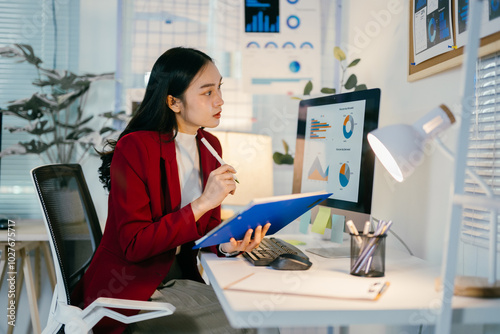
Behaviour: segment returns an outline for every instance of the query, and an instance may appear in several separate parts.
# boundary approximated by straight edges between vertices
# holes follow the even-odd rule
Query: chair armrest
[[[65,325],[65,333],[78,334],[87,333],[104,317],[108,317],[126,324],[170,315],[174,313],[175,307],[168,303],[141,301],[123,299],[105,298],[102,297],[97,299],[83,310],[77,307],[60,303],[58,308],[57,321]],[[109,308],[118,309],[124,309],[146,311],[130,316],[126,316]]]
[[[173,314],[175,310],[174,306],[168,303],[131,300],[99,297],[82,311],[82,318],[91,328],[106,316],[112,319],[128,324],[140,321],[147,320],[159,317],[166,316]],[[109,308],[118,309],[124,309],[146,311],[131,316],[127,316],[112,310]]]
[[[125,299],[111,298],[101,297],[97,299],[83,310],[83,314],[85,317],[86,310],[91,309],[95,307],[106,307],[124,309],[131,309],[152,311],[155,310],[160,310],[169,311],[171,315],[175,310],[174,306],[168,303],[159,302],[141,301]]]

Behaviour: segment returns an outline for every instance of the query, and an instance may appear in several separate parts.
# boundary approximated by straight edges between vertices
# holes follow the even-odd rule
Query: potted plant
[[[358,91],[361,90],[366,90],[367,86],[364,84],[358,84],[358,80],[356,75],[352,74],[345,80],[346,73],[348,69],[353,67],[357,65],[361,60],[358,58],[348,63],[344,51],[339,47],[334,47],[334,58],[338,60],[340,64],[342,72],[342,76],[340,82],[340,87],[338,93],[342,93],[342,89]],[[304,88],[304,92],[303,95],[310,95],[313,88],[313,85],[311,81],[309,81]],[[321,93],[328,94],[336,94],[336,89],[334,88],[323,87],[321,90]]]
[[[44,68],[42,60],[36,56],[31,46],[24,44],[16,44],[0,48],[0,56],[16,59],[20,62],[27,62],[35,67],[38,75],[31,83],[37,89],[31,96],[10,102],[4,107],[0,105],[0,112],[16,116],[27,121],[26,126],[18,126],[4,127],[11,132],[27,132],[30,136],[26,139],[0,152],[0,157],[17,154],[38,154],[44,162],[57,163],[81,162],[84,158],[93,153],[95,145],[101,145],[103,138],[113,134],[116,130],[108,125],[113,119],[126,120],[124,112],[117,113],[106,112],[99,115],[104,118],[98,130],[89,125],[94,116],[84,116],[84,110],[88,92],[93,82],[101,80],[111,80],[115,78],[113,73],[77,75],[69,71]]]

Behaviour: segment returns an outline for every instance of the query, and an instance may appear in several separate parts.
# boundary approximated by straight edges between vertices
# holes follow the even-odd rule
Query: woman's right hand
[[[236,184],[232,175],[237,172],[232,166],[225,164],[214,170],[210,173],[204,190],[201,196],[191,203],[193,212],[197,221],[204,213],[205,213],[221,204],[228,194],[234,194],[236,188]]]

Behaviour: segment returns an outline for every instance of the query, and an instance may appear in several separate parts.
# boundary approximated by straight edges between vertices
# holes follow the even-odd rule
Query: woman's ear
[[[171,95],[169,95],[167,96],[167,100],[166,102],[169,108],[176,113],[180,112],[181,110],[182,101],[179,99]]]

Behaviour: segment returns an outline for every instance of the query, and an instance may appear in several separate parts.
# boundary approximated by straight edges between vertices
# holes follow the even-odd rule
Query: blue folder
[[[238,214],[223,222],[206,235],[195,242],[194,249],[215,245],[227,242],[233,237],[237,240],[242,240],[245,234],[248,229],[254,229],[259,226],[263,226],[268,222],[272,223],[266,235],[271,235],[277,232],[303,214],[332,195],[332,193],[322,192],[305,193],[256,199],[251,202]]]

